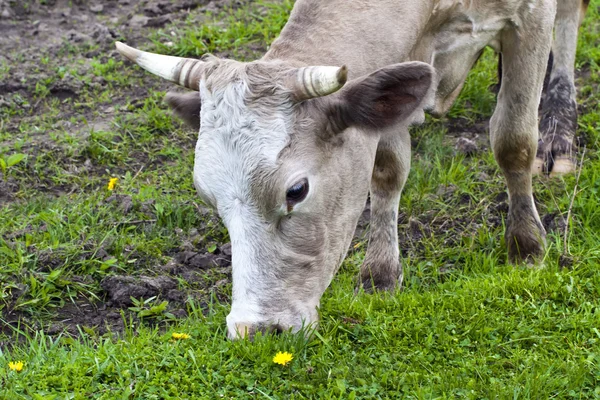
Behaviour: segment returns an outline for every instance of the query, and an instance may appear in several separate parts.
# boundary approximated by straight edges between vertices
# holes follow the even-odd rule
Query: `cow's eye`
[[[304,200],[309,191],[309,187],[307,179],[302,179],[289,188],[286,193],[286,200],[288,207],[288,209],[292,206]]]

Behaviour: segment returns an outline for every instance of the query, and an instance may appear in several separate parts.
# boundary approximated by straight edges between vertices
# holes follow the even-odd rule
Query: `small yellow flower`
[[[115,187],[117,182],[119,179],[115,177],[114,178],[110,178],[109,182],[107,186],[107,189],[111,191],[114,190]]]
[[[190,335],[185,333],[181,333],[173,332],[172,334],[172,338],[178,340],[190,339],[191,337]]]
[[[24,365],[23,361],[20,361],[16,362],[9,362],[8,365],[9,369],[17,372],[21,372],[23,370],[24,366]]]
[[[274,363],[279,364],[284,366],[293,360],[293,356],[291,353],[285,352],[279,352],[274,356],[273,361]]]

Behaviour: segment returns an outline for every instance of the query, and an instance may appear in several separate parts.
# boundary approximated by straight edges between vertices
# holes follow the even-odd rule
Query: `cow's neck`
[[[293,66],[314,65],[348,65],[351,79],[368,73],[389,64],[410,60],[411,52],[426,25],[435,0],[423,0],[402,6],[403,0],[380,0],[374,5],[373,1],[361,0],[328,0],[297,0],[288,22],[277,39],[263,58],[264,61],[280,60],[289,63]]]

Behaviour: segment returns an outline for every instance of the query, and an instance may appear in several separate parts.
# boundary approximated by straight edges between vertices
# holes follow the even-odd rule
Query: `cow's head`
[[[194,183],[202,199],[217,210],[229,232],[232,245],[233,303],[227,322],[229,338],[251,336],[255,332],[297,330],[317,323],[320,299],[344,257],[367,197],[377,144],[381,130],[403,123],[419,107],[431,84],[433,70],[425,63],[409,63],[392,65],[346,84],[346,69],[342,67],[293,67],[284,62],[262,61],[247,63],[209,58],[203,61],[164,56],[142,52],[118,43],[117,47],[122,54],[151,72],[200,93],[169,94],[166,99],[176,113],[200,129],[195,154]]]

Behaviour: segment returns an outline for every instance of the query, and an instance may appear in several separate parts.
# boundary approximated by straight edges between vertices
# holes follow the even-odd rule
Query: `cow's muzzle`
[[[285,329],[282,325],[278,324],[272,324],[264,323],[254,324],[246,323],[240,322],[242,323],[235,323],[233,332],[228,328],[228,337],[233,340],[240,339],[246,339],[253,340],[256,334],[260,332],[262,335],[273,334],[280,334],[291,329]]]

